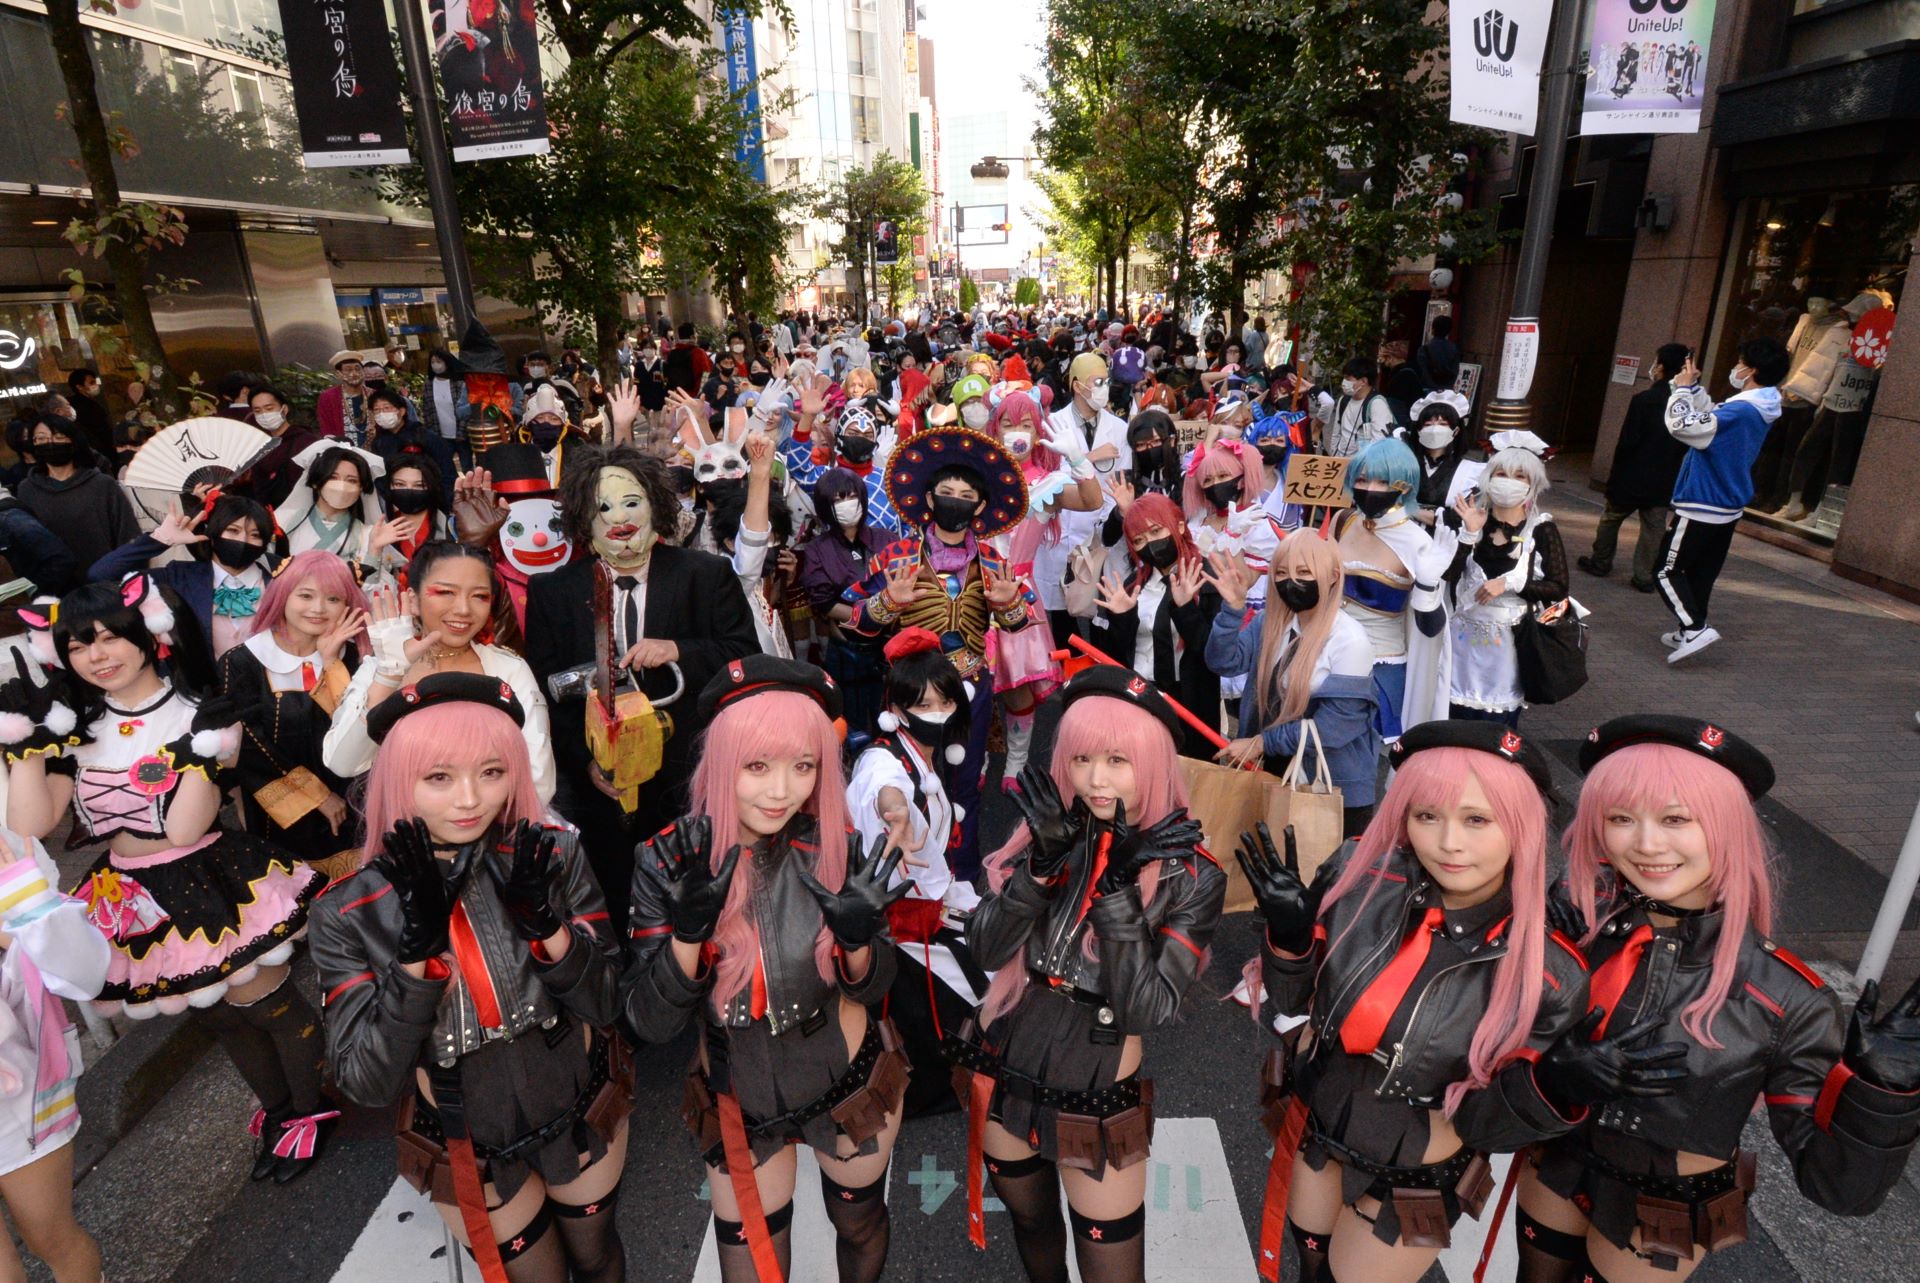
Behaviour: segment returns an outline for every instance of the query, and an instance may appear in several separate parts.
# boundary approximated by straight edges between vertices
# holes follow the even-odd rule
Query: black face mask
[[[1137,550],[1138,557],[1148,566],[1163,573],[1171,569],[1178,561],[1178,549],[1173,537],[1161,537],[1148,541]]]
[[[413,489],[395,488],[389,490],[388,496],[389,506],[393,511],[407,515],[414,515],[428,510],[432,505],[432,496],[430,491],[424,488]]]
[[[933,521],[938,528],[950,534],[956,534],[966,530],[974,518],[977,501],[949,495],[933,495],[930,499]]]
[[[217,562],[226,567],[243,570],[254,564],[264,552],[264,546],[248,540],[225,537],[214,537],[209,541],[211,554]]]
[[[1167,466],[1169,451],[1165,445],[1134,449],[1133,456],[1137,470],[1157,474]]]
[[[1241,491],[1241,482],[1236,479],[1218,482],[1203,488],[1203,493],[1211,506],[1217,510],[1229,510]]]
[[[838,443],[839,454],[848,462],[860,466],[870,463],[878,446],[876,440],[865,436],[848,434],[841,437]]]
[[[49,466],[62,467],[75,463],[78,447],[73,441],[51,441],[31,448],[36,461]]]
[[[702,498],[712,504],[717,505],[723,502],[729,495],[744,493],[746,482],[742,479],[718,479],[703,484],[701,488]]]
[[[1265,467],[1270,470],[1278,470],[1284,463],[1287,452],[1285,447],[1264,444],[1258,447],[1258,451]]]
[[[560,440],[565,430],[564,426],[542,421],[535,421],[529,425],[532,443],[543,451],[552,449]]]
[[[1274,585],[1274,591],[1282,603],[1292,612],[1299,614],[1313,609],[1320,602],[1320,588],[1316,581],[1289,578],[1277,580]]]
[[[902,729],[921,745],[925,746],[933,758],[936,768],[945,761],[943,749],[959,728],[958,719],[959,713],[956,709],[944,722],[933,722],[909,712],[899,714]]]
[[[1377,519],[1401,503],[1401,496],[1393,491],[1369,490],[1355,489],[1353,497],[1354,505],[1366,518]]]

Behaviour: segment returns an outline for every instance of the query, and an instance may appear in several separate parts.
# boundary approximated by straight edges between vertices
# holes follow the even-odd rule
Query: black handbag
[[[1515,645],[1521,693],[1529,704],[1545,705],[1560,702],[1580,690],[1588,681],[1587,654],[1588,629],[1570,602],[1564,611],[1552,622],[1542,622],[1537,610],[1530,609],[1515,627]]]

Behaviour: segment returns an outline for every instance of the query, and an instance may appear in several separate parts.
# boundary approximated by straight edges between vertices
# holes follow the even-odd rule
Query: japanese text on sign
[[[1350,501],[1344,490],[1344,476],[1350,460],[1345,457],[1297,454],[1289,457],[1284,483],[1284,499],[1285,503],[1325,507],[1348,507]]]

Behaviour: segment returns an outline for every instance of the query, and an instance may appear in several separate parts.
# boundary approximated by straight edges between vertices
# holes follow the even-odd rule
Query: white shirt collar
[[[272,630],[268,629],[251,636],[243,643],[268,672],[283,675],[296,673],[311,661],[317,660],[318,654],[307,656],[295,656],[285,650],[278,642]]]

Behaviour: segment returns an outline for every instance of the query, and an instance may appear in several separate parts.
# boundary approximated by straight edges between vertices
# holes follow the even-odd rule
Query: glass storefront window
[[[458,347],[446,341],[454,330],[448,297],[442,287],[384,287],[354,292],[336,290],[335,297],[348,348],[374,353],[396,344],[411,354],[443,346]]]
[[[1871,413],[1878,378],[1900,305],[1914,237],[1920,230],[1920,184],[1750,200],[1743,205],[1737,223],[1736,250],[1716,331],[1718,344],[1705,367],[1720,396],[1742,340],[1770,334],[1788,347],[1793,360],[1783,390],[1783,412],[1754,467],[1755,497],[1749,511],[1777,519],[1824,543],[1836,536]]]

